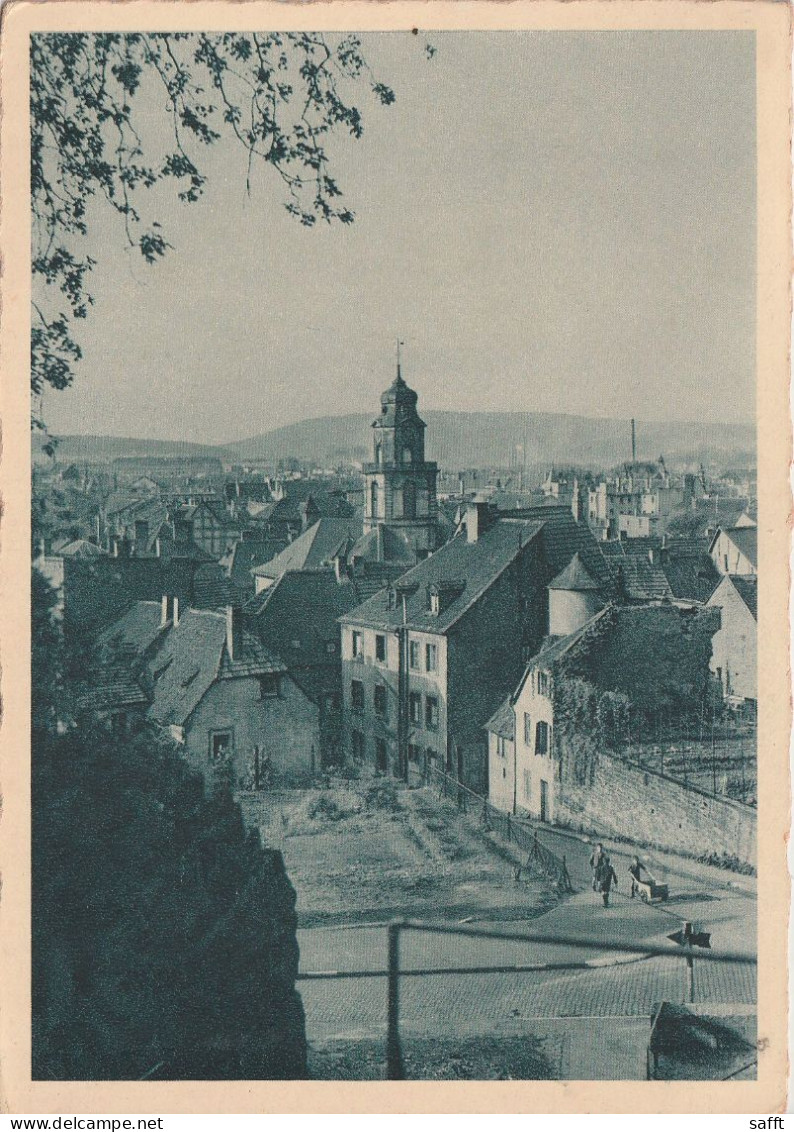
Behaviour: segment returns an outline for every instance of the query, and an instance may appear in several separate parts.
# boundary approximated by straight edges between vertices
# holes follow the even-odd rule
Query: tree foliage
[[[69,671],[53,611],[52,591],[38,574],[33,577],[33,734],[32,813],[33,1074],[35,1079],[263,1079],[304,1077],[306,1048],[302,1005],[294,986],[298,960],[294,893],[278,853],[261,849],[258,835],[245,833],[239,809],[226,791],[207,799],[202,779],[190,770],[169,738],[150,727],[119,737],[100,727],[75,726],[61,710]]]
[[[373,76],[356,35],[331,37],[313,32],[204,34],[186,33],[42,33],[31,36],[31,171],[34,281],[44,284],[34,305],[31,350],[31,387],[36,396],[48,386],[63,389],[71,383],[81,353],[73,323],[86,317],[92,302],[88,280],[95,265],[90,228],[97,204],[107,206],[118,217],[127,245],[151,265],[163,257],[170,246],[161,222],[146,215],[147,190],[169,185],[184,204],[196,202],[206,187],[201,154],[226,135],[236,140],[247,155],[249,190],[255,164],[270,170],[283,186],[286,210],[301,224],[311,228],[317,221],[353,223],[354,217],[331,170],[327,146],[332,134],[342,132],[358,140],[363,132],[362,112],[351,97],[361,88],[383,106],[394,102],[394,91]],[[164,121],[152,122],[151,106],[164,106]]]

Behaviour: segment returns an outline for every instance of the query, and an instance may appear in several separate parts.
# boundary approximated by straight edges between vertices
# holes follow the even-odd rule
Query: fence
[[[387,1080],[404,1080],[405,1074],[400,1028],[400,979],[460,975],[574,971],[592,969],[592,962],[587,960],[565,960],[557,962],[400,969],[400,937],[405,931],[544,945],[554,944],[563,947],[636,955],[640,949],[643,960],[658,957],[674,958],[681,962],[683,970],[681,1003],[695,1002],[695,963],[758,965],[755,956],[730,953],[697,952],[689,942],[681,947],[639,945],[560,935],[551,936],[540,933],[515,933],[502,930],[405,920],[392,922],[388,927],[388,970],[331,971],[298,973],[297,979],[302,981],[332,979],[387,978],[386,1059]],[[652,1075],[649,1059],[648,1077]]]
[[[561,894],[573,891],[565,855],[559,857],[540,842],[537,832],[526,818],[496,809],[483,797],[462,784],[456,779],[435,767],[428,766],[427,781],[438,786],[441,797],[453,800],[462,813],[478,814],[482,825],[489,831],[495,832],[527,854],[526,862],[515,870],[517,881],[523,871],[535,872],[550,880]]]

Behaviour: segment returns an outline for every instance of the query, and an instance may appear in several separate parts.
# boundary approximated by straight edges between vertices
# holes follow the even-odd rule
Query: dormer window
[[[441,607],[440,594],[437,592],[432,592],[430,596],[430,612],[434,615],[439,615],[441,611]]]

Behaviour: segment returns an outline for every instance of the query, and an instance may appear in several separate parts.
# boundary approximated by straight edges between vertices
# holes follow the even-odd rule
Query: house
[[[516,784],[515,735],[515,713],[509,696],[502,703],[486,725],[488,736],[488,798],[492,806],[504,812],[515,813],[517,808]]]
[[[711,668],[721,683],[725,699],[755,705],[757,698],[757,577],[750,575],[725,575],[708,600],[708,605],[721,610],[721,627],[714,637]]]
[[[362,534],[362,523],[358,519],[326,518],[319,519],[302,534],[272,558],[254,567],[251,572],[255,583],[255,592],[259,593],[270,586],[286,572],[297,570],[334,569],[334,560],[340,557],[346,558],[349,551]]]
[[[489,722],[489,784],[496,783],[492,804],[508,811],[523,810],[544,821],[553,822],[568,783],[585,787],[601,754],[626,754],[632,746],[654,736],[660,718],[682,721],[698,715],[709,695],[712,640],[720,625],[719,610],[654,602],[644,605],[607,605],[567,636],[549,638],[528,664],[509,701],[514,714],[513,770],[502,762],[498,739],[508,730],[501,710]],[[513,782],[513,797],[505,785]]]
[[[466,530],[341,619],[345,752],[351,762],[370,762],[378,771],[408,778],[421,777],[427,767],[445,768],[481,794],[487,787],[487,753],[483,728],[522,668],[522,649],[538,645],[546,626],[545,582],[548,576],[538,522],[497,519],[485,503],[471,503],[467,510]]]
[[[250,622],[264,646],[284,662],[288,675],[317,707],[319,715],[319,765],[328,766],[340,763],[342,751],[342,679],[339,618],[361,603],[365,596],[355,583],[329,569],[288,570],[248,605]]]
[[[204,776],[209,790],[219,777],[240,789],[274,783],[307,781],[318,767],[320,736],[318,707],[289,676],[283,662],[266,650],[256,634],[250,631],[241,608],[232,606],[221,612],[180,608],[178,598],[164,596],[160,602],[139,602],[100,636],[100,649],[113,683],[109,686],[97,680],[94,696],[100,698],[103,716],[117,717],[129,704],[130,689],[137,687],[147,695],[146,718],[166,729],[183,748],[186,759]],[[129,680],[123,685],[125,698],[113,706],[113,689],[125,664]]]
[[[757,526],[741,526],[730,528],[721,528],[716,531],[709,547],[709,553],[718,571],[724,575],[732,575],[753,576],[757,575]]]

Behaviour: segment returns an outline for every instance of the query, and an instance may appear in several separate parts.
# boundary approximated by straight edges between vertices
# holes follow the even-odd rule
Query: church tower
[[[396,379],[382,395],[380,416],[373,422],[373,462],[364,465],[365,489],[364,533],[386,527],[403,536],[419,559],[434,551],[438,546],[437,464],[425,460],[424,442],[425,424],[417,413],[418,395],[403,381],[398,357]]]

